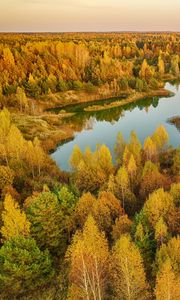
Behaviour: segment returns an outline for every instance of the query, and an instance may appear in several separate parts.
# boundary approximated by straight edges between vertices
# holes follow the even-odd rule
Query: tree
[[[37,166],[38,172],[39,177],[41,174],[41,170],[42,168],[45,163],[45,154],[40,144],[40,142],[36,136],[33,141],[34,151],[34,155],[36,164],[35,165]]]
[[[77,145],[75,145],[71,156],[70,159],[70,164],[73,169],[73,170],[77,170],[77,168],[80,162],[83,158],[83,155],[80,149]]]
[[[148,291],[148,285],[146,281],[142,260],[140,253],[138,249],[132,241],[131,242],[130,236],[126,235],[122,235],[113,248],[112,252],[111,261],[111,283],[114,293],[115,298],[127,300],[136,300],[147,299],[149,298]]]
[[[30,222],[27,220],[26,215],[23,211],[21,213],[21,211],[18,204],[11,196],[12,195],[6,195],[4,202],[4,210],[2,213],[2,217],[3,225],[1,228],[1,233],[4,240],[8,240],[12,237],[16,237],[21,235],[25,236],[29,236],[30,232]]]
[[[157,157],[157,149],[155,144],[152,140],[151,137],[147,137],[144,142],[144,152],[146,160],[155,161]]]
[[[3,58],[5,65],[8,69],[14,67],[15,63],[13,54],[9,48],[7,47],[6,46],[3,50]]]
[[[142,147],[140,142],[135,132],[136,131],[131,131],[130,138],[130,143],[128,144],[128,148],[130,152],[133,156],[135,160],[137,166],[140,166],[141,160],[141,149]]]
[[[152,136],[152,140],[156,146],[156,147],[159,152],[162,152],[167,146],[169,140],[169,136],[164,126],[162,125],[157,128]]]
[[[115,145],[114,150],[116,155],[116,159],[119,165],[120,163],[122,164],[123,155],[125,148],[126,144],[124,140],[123,136],[121,132],[119,132],[117,136]]]
[[[156,249],[156,242],[154,239],[154,233],[148,221],[147,217],[142,209],[139,213],[136,213],[133,221],[131,233],[132,233],[136,246],[138,247],[143,258],[144,265],[146,270],[147,274],[150,274],[152,270],[152,264],[154,260],[154,256]]]
[[[68,238],[64,235],[65,223],[63,213],[57,198],[56,195],[50,192],[41,192],[38,196],[33,198],[29,206],[27,207],[26,212],[28,218],[31,223],[31,234],[36,240],[38,244],[41,249],[48,249],[53,252],[59,251],[63,251],[65,246],[66,238]]]
[[[95,299],[99,300],[103,299],[106,294],[107,289],[108,273],[109,259],[108,244],[103,233],[100,232],[92,216],[89,216],[85,224],[82,232],[77,232],[73,238],[72,243],[68,249],[66,254],[66,258],[69,263],[70,268],[69,279],[70,283],[69,292],[69,299],[77,300],[84,299]]]
[[[46,156],[40,144],[40,142],[36,136],[33,141],[27,141],[25,145],[26,150],[25,151],[25,159],[30,168],[32,175],[33,179],[36,175],[40,176],[41,174],[42,167],[45,165],[46,157]]]
[[[171,59],[171,71],[174,75],[178,75],[180,71],[179,68],[179,56],[177,55],[173,55]]]
[[[116,218],[120,217],[123,213],[124,212],[122,208],[119,200],[110,192],[103,191],[99,193],[98,198],[94,203],[93,208],[93,212],[92,214],[100,230],[104,231],[105,232],[108,237],[112,231],[112,227],[115,222]]]
[[[140,73],[139,71],[139,76],[143,78],[146,78],[147,80],[154,76],[154,68],[148,64],[146,59],[144,59],[142,63]]]
[[[10,239],[4,243],[0,250],[0,287],[1,295],[15,297],[21,297],[22,295],[26,295],[30,292],[44,285],[50,281],[54,274],[50,257],[47,251],[42,252],[38,248],[34,239],[30,238],[26,238],[22,236],[18,236]]]
[[[100,168],[106,176],[108,178],[110,174],[112,171],[113,166],[112,163],[112,157],[110,152],[107,146],[105,145],[100,145],[102,146],[98,146],[94,154],[95,158],[96,161]]]
[[[9,133],[11,125],[10,115],[9,111],[5,108],[4,109],[0,111],[0,155],[1,159],[5,160],[6,165],[8,165],[9,161],[8,155],[7,144],[7,137]]]
[[[100,192],[97,199],[89,193],[86,193],[81,197],[77,203],[75,211],[75,223],[81,227],[82,228],[89,214],[91,214],[95,220],[97,225],[99,229],[105,231],[107,235],[110,235],[111,230],[116,218],[123,214],[123,210],[121,207],[119,200],[110,192],[109,192],[104,191]]]
[[[21,113],[23,109],[25,109],[25,111],[28,106],[28,101],[25,93],[23,89],[19,87],[18,86],[16,93],[16,95],[17,101],[20,107],[20,109]]]
[[[177,148],[175,152],[175,155],[173,157],[173,172],[178,175],[180,175],[180,146],[178,147]]]
[[[179,207],[180,205],[180,183],[175,183],[171,185],[170,193],[172,196],[174,200],[175,205]]]
[[[161,56],[159,56],[158,59],[158,71],[161,76],[164,75],[165,69],[164,61],[163,60]]]
[[[167,188],[169,185],[170,184],[168,178],[164,175],[159,172],[157,165],[148,160],[145,164],[143,169],[141,182],[140,185],[140,194],[142,198],[142,199],[146,199],[150,193],[151,193],[159,188]]]
[[[175,276],[171,264],[169,260],[166,260],[161,269],[158,273],[156,280],[156,285],[155,290],[156,300],[176,300],[180,298],[180,280],[179,276]]]
[[[77,199],[74,195],[68,188],[67,186],[62,186],[58,192],[57,193],[58,200],[60,204],[60,208],[63,213],[65,226],[65,231],[67,231],[68,233],[68,235],[70,235],[70,231],[72,228],[73,224],[73,218],[72,216],[75,210]],[[63,233],[66,234],[65,232]]]
[[[120,191],[120,195],[122,199],[123,209],[125,208],[125,198],[127,191],[129,188],[129,181],[128,174],[125,168],[123,167],[121,167],[118,171],[117,175],[116,176],[116,182]]]
[[[6,166],[0,165],[0,191],[4,190],[6,187],[12,185],[14,177],[14,173],[10,168]]]
[[[167,192],[165,192],[162,188],[153,192],[149,197],[145,203],[144,207],[144,211],[151,225],[154,227],[161,217],[162,217],[166,218],[168,213],[174,208],[173,199],[171,195]]]
[[[158,243],[162,245],[162,244],[167,236],[167,227],[162,217],[158,220],[158,221],[155,226],[155,239],[156,239]]]
[[[127,169],[129,176],[130,174],[131,183],[133,183],[135,178],[134,178],[136,174],[137,170],[137,166],[135,161],[134,158],[133,154],[131,154],[128,164]]]
[[[157,252],[156,254],[156,258],[155,262],[156,264],[157,270],[162,270],[162,268],[165,262],[168,260],[170,261],[173,271],[176,274],[174,275],[179,275],[180,263],[180,236],[178,236],[170,239],[167,244],[165,244],[163,243],[160,248]]]
[[[132,224],[132,221],[129,219],[127,214],[125,214],[123,215],[118,218],[116,218],[115,223],[113,226],[112,231],[112,235],[114,241],[115,239],[115,241],[119,239],[122,234],[130,233]]]
[[[93,206],[96,199],[89,191],[88,193],[84,193],[79,199],[76,206],[75,210],[75,214],[74,219],[75,217],[75,223],[80,226],[82,228],[87,219],[88,215],[93,213]]]

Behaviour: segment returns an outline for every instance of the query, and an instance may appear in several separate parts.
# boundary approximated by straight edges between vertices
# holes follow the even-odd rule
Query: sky
[[[0,32],[50,32],[95,31],[180,31],[180,0],[0,0]]]

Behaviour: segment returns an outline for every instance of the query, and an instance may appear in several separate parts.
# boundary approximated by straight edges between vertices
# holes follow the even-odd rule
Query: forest
[[[54,150],[59,143],[73,137],[76,128],[63,121],[70,113],[65,110],[67,105],[93,101],[93,105],[86,108],[95,110],[102,109],[98,104],[99,100],[123,96],[122,105],[150,96],[166,96],[172,93],[164,88],[166,82],[180,78],[180,33],[116,33],[10,34],[0,34],[0,299],[49,300],[180,300],[180,240],[179,236],[180,212],[180,146],[173,148],[170,144],[170,136],[162,124],[141,143],[135,131],[132,131],[127,142],[122,132],[118,132],[113,154],[105,144],[96,146],[95,152],[88,145],[83,152],[77,144],[69,158],[70,172],[64,171],[55,164],[50,155],[50,150]],[[50,109],[60,107],[61,111],[57,113]]]

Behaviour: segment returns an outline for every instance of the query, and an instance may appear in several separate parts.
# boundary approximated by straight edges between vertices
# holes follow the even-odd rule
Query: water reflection
[[[140,100],[134,103],[127,104],[123,107],[119,107],[93,112],[85,112],[83,109],[91,104],[87,103],[81,104],[79,105],[69,106],[64,109],[69,112],[76,112],[76,114],[68,118],[63,119],[65,123],[71,123],[76,132],[74,140],[68,142],[58,148],[52,155],[52,157],[62,169],[68,170],[69,166],[68,162],[73,148],[75,144],[78,144],[81,149],[84,150],[86,146],[90,146],[93,151],[97,144],[106,144],[110,149],[113,155],[113,149],[117,134],[120,130],[122,132],[126,140],[128,140],[131,131],[135,129],[142,143],[147,135],[151,135],[154,130],[160,125],[163,124],[166,128],[170,136],[170,143],[175,147],[180,144],[180,137],[179,130],[173,125],[166,121],[173,116],[180,115],[180,94],[179,85],[174,85],[167,83],[166,88],[174,92],[176,94],[172,97],[162,98],[154,97]],[[112,98],[104,101],[98,102],[101,105],[112,102]]]

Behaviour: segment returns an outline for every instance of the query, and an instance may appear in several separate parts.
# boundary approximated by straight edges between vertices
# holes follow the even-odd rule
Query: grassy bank
[[[104,110],[117,107],[123,106],[125,105],[145,98],[158,96],[161,97],[168,97],[173,95],[174,94],[170,91],[165,89],[157,89],[159,90],[154,90],[146,92],[136,92],[129,96],[125,99],[120,100],[112,102],[113,103],[102,105],[96,105],[90,106],[84,109],[86,111],[93,111]]]

